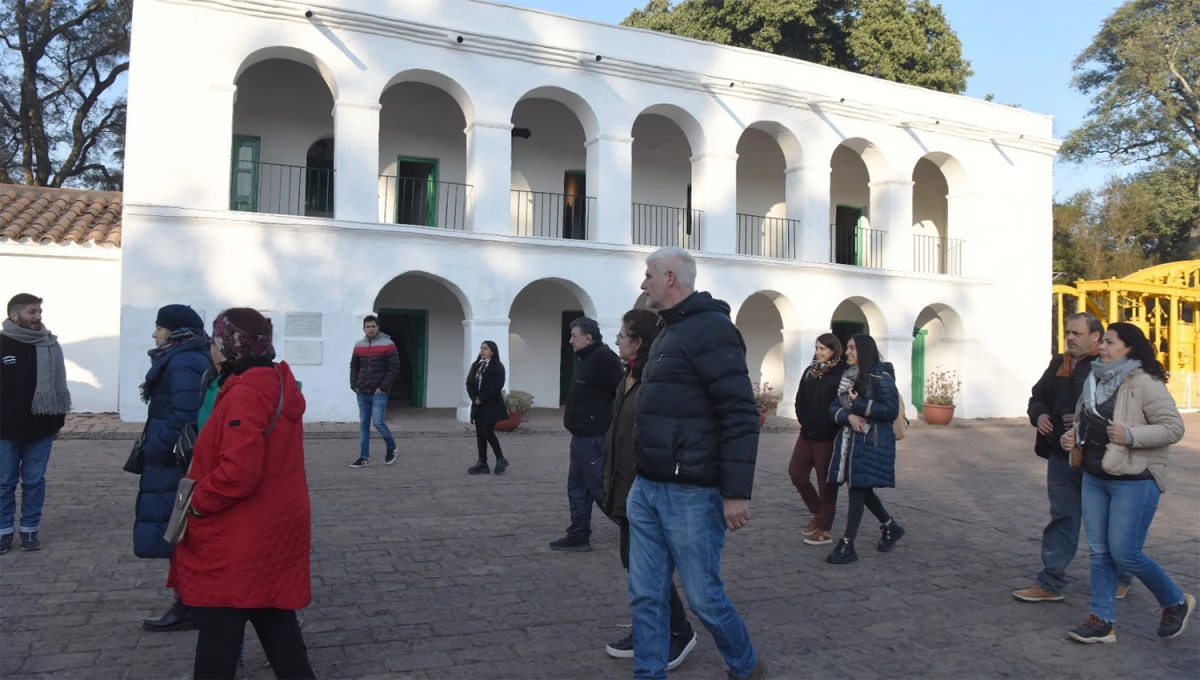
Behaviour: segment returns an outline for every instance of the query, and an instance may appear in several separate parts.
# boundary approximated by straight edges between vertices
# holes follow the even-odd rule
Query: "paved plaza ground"
[[[1031,453],[1032,429],[1010,421],[949,429],[918,427],[899,445],[898,488],[880,495],[909,533],[891,555],[872,550],[878,533],[868,514],[860,534],[859,563],[834,567],[822,561],[830,548],[805,546],[798,531],[809,518],[785,473],[794,435],[782,421],[762,437],[750,526],[728,537],[723,572],[727,586],[775,678],[1195,678],[1200,676],[1200,619],[1171,643],[1156,639],[1157,604],[1141,583],[1118,607],[1118,644],[1085,646],[1065,640],[1065,631],[1088,615],[1086,546],[1073,565],[1066,603],[1018,604],[1008,593],[1029,584],[1039,565],[1039,538],[1047,516],[1043,462]],[[453,427],[404,437],[398,464],[384,467],[378,440],[374,466],[360,471],[348,468],[357,453],[351,427],[316,426],[306,446],[313,510],[313,603],[303,614],[311,658],[320,677],[503,678],[629,678],[633,662],[606,657],[604,643],[627,634],[630,614],[616,528],[596,512],[592,553],[556,553],[546,547],[567,525],[567,438],[545,417],[527,431],[502,437],[512,467],[505,477],[467,477],[475,443]],[[169,606],[165,562],[135,559],[130,550],[136,478],[120,470],[130,444],[122,429],[74,425],[53,450],[41,552],[0,555],[0,673],[1,677],[186,678],[190,673],[196,633],[142,633],[139,623]],[[1200,594],[1200,416],[1186,416],[1189,437],[1172,451],[1169,483],[1146,546],[1187,591]],[[700,628],[700,644],[672,678],[724,678],[724,667],[709,634]],[[273,678],[250,627],[244,675]],[[842,498],[835,534],[845,520]]]

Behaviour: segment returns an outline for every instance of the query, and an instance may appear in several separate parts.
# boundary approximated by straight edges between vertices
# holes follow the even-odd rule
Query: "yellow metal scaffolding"
[[[1107,324],[1122,321],[1137,325],[1159,351],[1159,359],[1171,374],[1169,386],[1180,408],[1200,408],[1200,382],[1197,339],[1200,335],[1200,259],[1167,263],[1146,269],[1120,279],[1077,281],[1074,286],[1053,285],[1056,331],[1056,352],[1065,349],[1064,318],[1077,311],[1086,311],[1095,315]]]

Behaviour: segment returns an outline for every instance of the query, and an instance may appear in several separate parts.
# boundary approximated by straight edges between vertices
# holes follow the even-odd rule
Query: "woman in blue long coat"
[[[896,387],[894,369],[890,363],[881,361],[876,343],[870,335],[860,334],[853,337],[847,345],[846,357],[849,367],[842,376],[837,397],[830,406],[830,415],[841,429],[835,439],[833,457],[830,465],[829,482],[838,485],[849,485],[849,505],[845,535],[825,561],[834,564],[845,564],[858,560],[853,543],[865,509],[869,509],[881,524],[881,538],[876,548],[882,552],[890,552],[905,531],[887,512],[873,489],[895,487],[896,442],[892,424],[899,414],[899,395]]]
[[[153,336],[157,346],[149,352],[152,364],[141,387],[142,397],[149,405],[144,447],[145,463],[139,484],[133,540],[135,555],[142,558],[171,558],[174,548],[163,538],[170,518],[176,492],[185,470],[176,460],[174,448],[185,425],[196,423],[204,389],[202,378],[211,363],[208,338],[199,315],[188,306],[175,304],[159,309]],[[165,632],[195,628],[190,611],[177,597],[174,605],[163,617],[144,621],[143,628],[148,631]]]

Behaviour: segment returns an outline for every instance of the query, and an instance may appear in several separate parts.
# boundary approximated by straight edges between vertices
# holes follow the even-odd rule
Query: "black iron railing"
[[[513,235],[535,237],[586,240],[591,233],[594,220],[596,198],[520,190],[511,190],[511,222]]]
[[[230,210],[276,214],[321,217],[334,217],[334,170],[330,168],[306,167],[231,159]]]
[[[663,247],[677,247],[699,251],[701,244],[700,236],[703,219],[703,210],[670,207],[637,203],[631,204],[632,241],[636,245]]]
[[[876,269],[881,269],[883,265],[883,253],[884,231],[855,226],[839,228],[837,224],[831,224],[831,260],[836,263]]]
[[[954,276],[962,276],[963,251],[965,246],[965,241],[961,239],[950,239],[929,235],[914,235],[914,272],[942,274]]]
[[[800,224],[798,220],[742,214],[737,214],[737,254],[749,255],[779,259],[795,259],[797,255]]]
[[[471,185],[414,178],[380,175],[379,187],[380,222],[440,228],[451,230],[465,230],[467,206],[471,190]]]

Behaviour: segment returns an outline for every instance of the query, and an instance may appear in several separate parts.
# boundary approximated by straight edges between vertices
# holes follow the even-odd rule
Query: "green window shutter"
[[[232,145],[230,191],[230,210],[256,212],[258,200],[258,182],[260,141],[258,137],[234,136]]]

